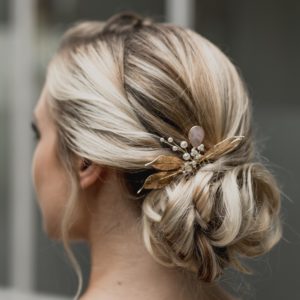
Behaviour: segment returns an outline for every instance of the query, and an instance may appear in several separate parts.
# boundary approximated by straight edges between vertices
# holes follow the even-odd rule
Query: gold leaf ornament
[[[227,154],[231,152],[239,146],[241,141],[243,140],[244,136],[234,136],[225,139],[215,145],[206,152],[199,161],[200,162],[201,162],[208,159],[212,159],[214,160],[218,158],[223,155]]]
[[[200,126],[196,125],[191,128],[189,132],[189,142],[193,147],[190,153],[187,150],[189,144],[185,141],[181,141],[180,145],[175,143],[172,137],[170,137],[166,140],[161,136],[160,141],[172,146],[172,151],[180,151],[183,152],[182,159],[177,156],[167,155],[160,155],[153,160],[145,164],[145,166],[151,165],[153,168],[162,171],[148,176],[143,185],[137,192],[138,195],[142,189],[159,189],[169,184],[178,173],[192,173],[202,165],[201,163],[207,160],[215,160],[224,155],[236,149],[244,138],[244,136],[235,136],[227,138],[218,143],[206,151],[204,144],[202,144],[205,134],[204,129]]]
[[[179,173],[182,166],[184,162],[179,158],[175,156],[159,155],[159,156],[150,162],[145,164],[145,166],[149,166],[150,165],[156,169],[161,170],[164,172],[159,172],[148,176],[143,185],[138,191],[137,193],[140,193],[142,189],[159,189],[165,186],[171,182],[175,176]],[[175,173],[174,170],[178,170]]]
[[[179,171],[174,172],[162,171],[148,176],[143,185],[138,191],[137,193],[140,193],[142,189],[159,189],[169,184],[173,179],[179,172]]]
[[[152,161],[146,164],[144,166],[153,165],[151,166],[159,170],[174,170],[180,168],[183,164],[184,163],[180,158],[175,156],[160,155]]]

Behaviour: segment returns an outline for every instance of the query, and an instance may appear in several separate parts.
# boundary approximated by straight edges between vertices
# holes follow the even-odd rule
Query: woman
[[[79,286],[75,299],[80,296],[82,285],[81,270],[67,242],[74,240],[86,240],[91,252],[91,270],[88,286],[79,299],[170,299],[174,300],[213,299],[235,299],[218,285],[218,280],[225,269],[231,267],[244,272],[250,272],[239,260],[239,256],[253,257],[267,253],[281,238],[280,207],[280,191],[273,174],[257,159],[251,125],[251,105],[246,88],[234,65],[217,47],[200,35],[189,29],[165,23],[158,23],[132,12],[120,12],[105,22],[81,21],[66,31],[58,49],[48,66],[46,80],[39,100],[34,110],[35,122],[33,126],[39,140],[32,160],[32,175],[43,219],[44,228],[50,238],[62,241],[79,277]]]

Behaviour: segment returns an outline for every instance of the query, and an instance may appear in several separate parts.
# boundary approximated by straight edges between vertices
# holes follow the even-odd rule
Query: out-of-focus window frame
[[[3,24],[7,24],[9,21],[9,0],[0,0],[0,25],[2,26]]]

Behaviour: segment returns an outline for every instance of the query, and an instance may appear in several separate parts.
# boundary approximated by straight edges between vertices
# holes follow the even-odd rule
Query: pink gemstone
[[[189,140],[193,147],[198,147],[202,142],[205,136],[205,134],[204,129],[200,126],[193,126],[190,130],[188,136]]]

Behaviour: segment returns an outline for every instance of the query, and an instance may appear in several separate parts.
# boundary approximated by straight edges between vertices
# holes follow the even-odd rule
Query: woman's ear
[[[85,158],[81,158],[79,164],[79,182],[81,189],[85,189],[92,185],[99,179],[101,172],[101,166],[98,165]]]

